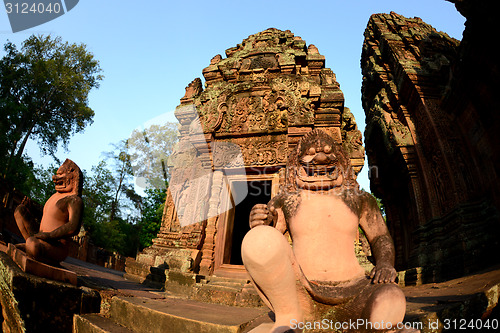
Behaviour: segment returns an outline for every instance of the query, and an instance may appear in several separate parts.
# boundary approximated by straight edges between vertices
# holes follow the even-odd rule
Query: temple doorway
[[[272,182],[269,180],[256,180],[252,181],[239,181],[233,182],[233,186],[238,187],[246,187],[247,196],[241,200],[237,200],[241,203],[236,204],[232,226],[230,232],[226,233],[226,244],[231,248],[224,253],[228,256],[224,258],[224,263],[235,265],[242,265],[241,252],[241,243],[246,233],[250,230],[249,225],[249,215],[252,208],[255,204],[267,204],[271,198],[271,188]],[[243,191],[236,191],[236,193],[245,193],[244,189]]]
[[[244,268],[241,257],[241,243],[246,233],[250,230],[249,225],[249,215],[253,206],[258,203],[267,204],[273,196],[277,193],[278,185],[277,175],[260,175],[256,176],[236,176],[228,177],[228,185],[231,190],[226,202],[228,209],[221,217],[216,244],[216,261],[215,270],[218,275],[227,276],[243,276],[247,274]]]

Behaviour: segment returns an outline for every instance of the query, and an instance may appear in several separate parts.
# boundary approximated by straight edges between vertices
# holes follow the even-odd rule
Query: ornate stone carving
[[[361,169],[363,158],[359,132],[352,117],[342,125],[342,116],[344,112],[344,98],[332,70],[325,68],[325,59],[314,45],[307,46],[305,41],[288,31],[269,29],[248,37],[235,47],[226,50],[226,59],[217,54],[202,72],[205,79],[205,89],[201,89],[201,82],[197,78],[186,89],[186,93],[175,113],[180,123],[180,142],[170,161],[172,178],[162,227],[153,247],[170,251],[180,248],[202,249],[203,254],[199,268],[206,274],[211,274],[214,268],[215,237],[220,225],[225,220],[219,217],[227,203],[221,204],[220,200],[229,200],[228,190],[230,186],[221,179],[222,174],[243,176],[247,170],[254,173],[282,172],[290,152],[301,137],[316,127],[320,127],[333,134],[338,143],[350,148],[351,157],[356,171]],[[188,226],[185,221],[197,222]]]
[[[181,99],[181,103],[187,103],[195,97],[199,95],[203,89],[202,86],[201,79],[199,78],[195,78],[185,89],[185,94],[183,98]]]
[[[378,176],[371,179],[372,191],[382,198],[397,246],[402,249],[397,259],[400,269],[422,265],[435,280],[454,277],[477,266],[472,258],[467,262],[462,258],[471,258],[471,247],[478,256],[486,255],[486,247],[465,244],[468,233],[479,234],[484,245],[498,229],[491,214],[478,219],[465,217],[463,206],[477,207],[477,200],[484,200],[485,210],[490,212],[489,208],[494,197],[500,197],[498,188],[490,185],[493,178],[491,157],[498,149],[491,139],[500,132],[493,130],[495,122],[488,121],[488,126],[481,125],[480,117],[499,107],[485,106],[494,102],[482,99],[490,93],[480,93],[483,108],[478,106],[470,91],[476,89],[491,89],[486,80],[478,80],[475,73],[487,73],[492,71],[477,69],[478,63],[470,63],[471,59],[479,59],[484,66],[484,55],[494,54],[470,48],[473,42],[478,48],[489,43],[476,41],[482,36],[481,30],[469,29],[470,34],[465,33],[462,43],[435,29],[418,18],[409,19],[395,13],[372,15],[366,28],[361,62],[363,75],[362,99],[366,117],[366,147],[370,168],[377,171]],[[478,8],[469,1],[464,1],[475,13]],[[443,223],[449,223],[449,229],[443,234]],[[459,60],[459,52],[467,52],[467,56]],[[467,80],[461,75],[472,73]],[[463,72],[468,60],[469,68]],[[478,131],[485,135],[472,135]],[[473,22],[489,22],[482,19]],[[470,80],[479,81],[471,85]],[[480,151],[489,155],[485,158]],[[500,207],[497,199],[496,207]]]
[[[226,141],[222,142],[218,141],[214,142],[214,151],[213,156],[215,168],[233,168],[249,166],[269,166],[282,164],[286,164],[287,154],[287,146],[286,137],[282,135],[278,137],[267,136],[243,138],[234,139],[229,141],[233,145],[228,145]],[[242,159],[237,157],[241,155]]]

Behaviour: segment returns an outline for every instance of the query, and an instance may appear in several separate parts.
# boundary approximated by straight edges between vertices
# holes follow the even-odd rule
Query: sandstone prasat
[[[226,50],[226,58],[216,54],[204,70],[205,88],[199,78],[190,83],[175,113],[180,125],[179,145],[171,156],[172,177],[167,197],[161,230],[151,246],[138,255],[136,261],[128,260],[130,275],[147,277],[150,266],[160,266],[188,274],[216,275],[232,278],[249,278],[242,264],[240,250],[242,239],[249,229],[248,218],[251,208],[257,203],[267,203],[285,181],[285,169],[289,154],[295,150],[298,142],[304,135],[319,127],[345,149],[354,175],[360,171],[364,163],[362,136],[350,111],[344,104],[344,97],[333,71],[325,66],[325,58],[314,45],[309,44],[291,32],[271,28],[250,36],[237,45]]]

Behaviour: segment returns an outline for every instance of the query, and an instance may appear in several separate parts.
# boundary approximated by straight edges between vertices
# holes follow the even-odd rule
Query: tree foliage
[[[85,205],[83,223],[84,227],[88,230],[95,245],[111,251],[116,251],[127,256],[134,256],[139,246],[139,241],[137,221],[140,213],[136,211],[139,206],[128,198],[131,197],[137,200],[138,196],[133,189],[132,182],[132,169],[130,163],[130,157],[126,150],[126,141],[113,145],[113,151],[105,153],[106,159],[102,161],[96,166],[92,168],[92,173],[86,176],[83,192],[83,199]]]
[[[42,152],[51,155],[59,165],[55,153],[60,143],[66,148],[72,135],[82,131],[93,121],[94,111],[89,107],[88,96],[92,88],[98,88],[102,78],[99,63],[83,44],[70,44],[57,37],[33,35],[23,42],[20,49],[8,41],[4,46],[5,54],[0,60],[0,176],[7,178],[19,189],[42,205],[55,192],[52,177],[58,166],[43,168],[35,166],[29,157],[23,154],[28,140],[36,140]],[[169,176],[167,162],[177,140],[177,123],[167,123],[163,125],[153,125],[142,131],[134,131],[130,139],[114,145],[112,151],[105,154],[105,158],[89,171],[82,170],[85,178],[82,197],[85,205],[83,223],[95,245],[133,257],[138,250],[150,245],[160,228]],[[133,172],[143,181],[146,196],[142,197],[135,192],[133,182]]]
[[[105,153],[106,161],[102,161],[98,166],[92,169],[93,173],[87,181],[88,196],[84,200],[89,203],[86,207],[86,216],[84,223],[88,229],[95,244],[101,247],[127,255],[135,255],[136,251],[152,245],[152,239],[156,237],[161,225],[164,204],[166,197],[166,190],[159,188],[149,188],[145,190],[145,197],[139,196],[135,191],[133,185],[131,158],[128,152],[128,141],[122,141],[118,144],[113,145],[113,151]]]
[[[127,141],[121,141],[117,144],[113,144],[113,150],[105,153],[106,159],[111,162],[112,178],[112,184],[113,196],[110,207],[108,220],[114,220],[120,213],[120,209],[128,207],[127,205],[122,205],[125,207],[120,207],[123,201],[131,198],[135,198],[135,191],[133,187],[133,172],[130,155],[128,153],[128,148]],[[123,199],[122,196],[126,196]]]
[[[132,182],[130,159],[126,150],[126,142],[122,141],[118,144],[113,145],[113,151],[105,153],[106,158],[101,161],[88,172],[83,169],[84,177],[82,198],[84,202],[83,227],[89,232],[92,242],[97,246],[113,252],[115,251],[127,256],[135,256],[137,251],[151,245],[160,228],[166,195],[166,191],[162,189],[146,189],[144,198],[137,194],[134,189]],[[52,180],[52,175],[56,173],[58,167],[53,165],[45,169],[32,165],[32,177],[26,181],[31,190],[25,193],[42,205],[55,192]]]
[[[141,249],[152,245],[152,239],[156,237],[160,229],[166,196],[166,191],[161,189],[145,189],[146,196],[143,201],[143,204],[141,218],[139,225],[139,240]]]
[[[115,150],[106,154],[107,159],[100,161],[97,165],[93,166],[90,173],[83,170],[84,178],[82,198],[84,202],[83,225],[90,235],[91,239],[95,245],[113,252],[115,251],[128,256],[135,256],[136,252],[139,247],[139,227],[137,223],[139,212],[134,215],[130,212],[138,207],[134,203],[126,200],[129,191],[131,187],[131,167],[122,141],[121,143],[113,146]],[[27,180],[32,191],[25,193],[42,205],[55,192],[51,176],[56,173],[58,167],[51,166],[46,169],[34,167],[32,173],[33,177]]]
[[[136,129],[127,140],[130,153],[134,174],[138,179],[138,183],[145,188],[150,188],[165,189],[170,177],[167,165],[169,157],[177,141],[177,123],[166,122],[164,125],[153,125],[141,131]]]
[[[26,191],[22,191],[25,193],[33,200],[43,206],[46,201],[53,195],[55,191],[54,184],[52,180],[52,176],[57,173],[58,166],[52,165],[45,169],[39,166],[32,166],[32,172],[25,172],[28,176],[25,183],[26,185]],[[32,163],[28,163],[29,166]]]
[[[92,88],[97,88],[102,77],[99,63],[83,44],[70,44],[57,37],[33,35],[24,41],[20,50],[11,42],[6,43],[4,47],[6,54],[0,61],[0,131],[0,173],[8,176],[17,170],[17,166],[22,163],[22,155],[28,139],[37,140],[42,151],[53,156],[60,142],[66,147],[73,133],[81,132],[93,120],[94,112],[88,105],[88,95]]]
[[[96,225],[105,221],[109,215],[109,208],[113,199],[112,190],[113,177],[111,171],[108,169],[105,161],[100,161],[97,166],[93,166],[90,174],[84,171],[84,183],[82,196],[84,201],[84,207],[83,225],[92,234],[96,227]]]

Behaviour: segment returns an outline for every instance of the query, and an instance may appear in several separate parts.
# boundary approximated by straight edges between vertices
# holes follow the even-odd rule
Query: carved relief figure
[[[394,245],[374,197],[364,191],[360,191],[351,168],[349,158],[340,145],[324,132],[316,129],[301,139],[287,166],[287,186],[267,204],[255,205],[250,214],[250,230],[242,242],[242,256],[244,264],[265,303],[275,312],[276,320],[271,332],[285,332],[304,320],[318,320],[317,304],[335,305],[334,314],[335,320],[342,321],[362,319],[372,323],[391,323],[395,325],[403,320],[406,302],[404,294],[394,282],[396,277]],[[354,244],[358,226],[362,228],[371,246],[377,264],[367,277],[355,256]],[[291,233],[293,248],[282,234],[287,230]]]
[[[183,98],[184,99],[190,99],[195,97],[200,94],[203,89],[201,79],[199,78],[195,78],[185,89],[185,94]]]
[[[83,209],[83,202],[81,197],[81,193],[83,181],[83,175],[80,169],[73,161],[66,159],[57,172],[52,178],[55,185],[56,193],[51,196],[45,204],[40,224],[38,225],[36,220],[30,211],[30,200],[26,196],[23,201],[16,209],[14,213],[16,222],[26,242],[15,246],[26,252],[28,256],[36,260],[52,265],[56,265],[67,257],[69,249],[69,240],[72,236],[77,235],[81,228]]]

